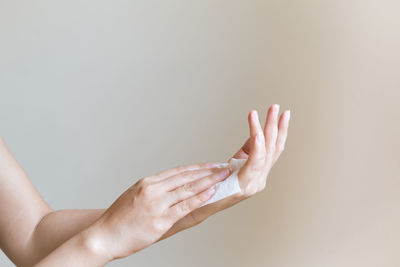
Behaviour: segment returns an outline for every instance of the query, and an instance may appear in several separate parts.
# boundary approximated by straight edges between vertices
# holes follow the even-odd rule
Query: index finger
[[[259,121],[258,114],[256,110],[252,110],[249,115],[249,121],[251,144],[251,150],[248,159],[243,167],[240,171],[241,172],[242,170],[246,172],[249,171],[252,173],[255,171],[259,171],[265,167],[266,154],[265,141],[263,131]]]
[[[155,182],[163,180],[167,178],[184,172],[191,171],[206,169],[219,168],[223,168],[228,166],[228,163],[200,163],[198,164],[182,165],[162,171],[158,173],[153,176],[154,177],[153,179]]]

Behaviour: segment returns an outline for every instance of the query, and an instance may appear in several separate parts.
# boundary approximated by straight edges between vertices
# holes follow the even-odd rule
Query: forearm
[[[96,209],[94,210],[61,210],[52,212],[43,217],[36,227],[34,233],[33,233],[29,242],[29,250],[26,257],[26,261],[30,265],[36,263],[62,244],[85,229],[92,224],[103,214],[104,210],[102,209]]]
[[[52,210],[40,196],[32,184],[24,171],[10,152],[2,138],[0,136],[0,229],[0,247],[15,264],[19,265],[24,263],[24,253],[29,249],[29,241],[36,226],[44,216],[52,211]]]
[[[36,228],[34,235],[32,237],[32,250],[30,262],[35,263],[42,259],[58,247],[91,225],[104,213],[105,209],[96,209],[94,210],[61,210],[50,213],[43,218]],[[190,215],[185,220],[181,220],[174,224],[158,241],[165,239],[177,233],[193,226],[201,222],[212,215],[230,206],[239,201],[237,196],[231,196],[231,197],[218,201],[200,208]],[[192,220],[189,224],[188,220]]]
[[[103,248],[101,244],[96,238],[97,238],[93,231],[89,228],[77,234],[65,242],[34,266],[37,267],[51,267],[55,266],[60,267],[68,267],[72,266],[77,267],[85,267],[90,266],[97,267],[105,265],[112,260],[107,254],[107,253]]]
[[[57,266],[70,266],[67,264],[74,264],[72,266],[85,266],[84,264],[91,264],[90,266],[103,266],[92,263],[98,259],[90,259],[90,255],[95,254],[93,251],[93,243],[87,242],[87,229],[92,224],[104,213],[105,209],[97,209],[95,210],[61,210],[50,213],[44,217],[38,225],[32,238],[32,245],[31,258],[29,262],[34,263],[39,262],[36,266],[54,266],[51,264],[57,264]],[[232,204],[238,200],[233,196],[227,199],[221,200],[198,209],[194,215],[189,216],[184,220],[179,221],[171,227],[169,231],[162,236],[158,241],[165,239],[177,233],[193,226],[199,223],[215,213],[228,207],[227,202]],[[70,257],[67,255],[74,255],[74,261],[66,261],[65,265],[59,265],[59,261],[64,263],[61,259]],[[82,254],[76,253],[82,249]],[[192,220],[190,223],[186,220]],[[98,256],[93,258],[99,258]]]

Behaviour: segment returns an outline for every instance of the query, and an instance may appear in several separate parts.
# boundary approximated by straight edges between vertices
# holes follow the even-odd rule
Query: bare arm
[[[113,260],[131,255],[147,247],[156,242],[179,220],[206,202],[215,192],[213,185],[227,178],[231,171],[227,168],[221,168],[213,164],[201,164],[184,166],[170,169],[153,176],[146,177],[141,179],[126,191],[91,225],[86,229],[77,234],[60,246],[38,263],[36,267],[59,266],[102,266]]]
[[[62,244],[88,227],[92,224],[104,213],[104,209],[96,209],[92,210],[60,210],[51,212],[44,216],[35,228],[35,230],[31,237],[32,249],[28,261],[31,264],[38,262]]]
[[[95,235],[91,236],[91,232],[90,228],[80,232],[65,242],[51,253],[34,266],[37,267],[51,267],[56,266],[61,267],[65,266],[84,267],[90,266],[97,267],[104,266],[113,259],[107,253],[102,250],[102,247],[98,247],[96,242]]]
[[[15,264],[20,265],[26,264],[26,259],[23,255],[27,255],[32,248],[31,238],[36,226],[45,215],[49,214],[52,210],[42,198],[34,187],[21,167],[17,162],[8,149],[2,138],[0,138],[0,230],[0,247]]]
[[[0,243],[0,247],[15,264],[21,266],[30,266],[44,257],[61,244],[90,225],[101,216],[104,210],[67,210],[53,211],[49,205],[44,201],[33,185],[21,166],[18,163],[7,147],[3,139],[0,136]]]
[[[40,261],[36,266],[101,266],[114,259],[130,255],[150,245],[155,242],[170,229],[173,224],[200,206],[214,194],[213,185],[229,176],[229,170],[221,167],[217,164],[200,164],[181,166],[164,171],[158,174],[141,179],[123,194],[106,210],[69,210],[53,211],[40,196],[21,167],[17,162],[1,138],[0,143],[0,215],[0,247],[17,266],[31,266]]]
[[[31,183],[25,173],[8,150],[3,140],[0,137],[0,215],[0,246],[14,263],[23,266],[30,266],[47,256],[37,266],[101,266],[113,258],[98,247],[104,246],[104,239],[98,238],[98,233],[103,231],[98,222],[107,218],[106,210],[68,210],[54,211],[45,203]],[[264,188],[269,171],[279,157],[284,148],[287,134],[290,112],[285,112],[278,121],[278,111],[276,106],[269,109],[266,123],[263,132],[259,123],[257,114],[254,110],[249,115],[250,137],[241,148],[233,157],[249,159],[239,174],[239,181],[242,192],[214,203],[198,208],[191,208],[187,215],[177,220],[156,239],[149,243],[156,242],[199,223],[215,213],[231,206],[255,194]],[[184,167],[166,170],[171,174],[171,170],[183,172]],[[111,244],[120,242],[119,238],[115,238],[109,242]],[[257,136],[263,137],[256,143]],[[186,189],[193,190],[192,186]]]

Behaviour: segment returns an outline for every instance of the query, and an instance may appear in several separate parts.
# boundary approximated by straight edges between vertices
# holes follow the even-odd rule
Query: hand
[[[287,137],[290,115],[290,111],[288,110],[281,114],[278,123],[279,105],[274,105],[269,108],[265,125],[264,126],[264,130],[262,130],[259,120],[257,111],[253,110],[250,113],[248,118],[250,130],[250,137],[233,157],[234,158],[248,159],[246,163],[241,169],[238,174],[240,187],[241,187],[243,196],[246,198],[264,189],[266,184],[267,177],[272,167],[277,161],[284,149]]]
[[[107,256],[110,261],[114,259],[128,256],[154,243],[179,220],[202,205],[215,193],[213,185],[227,178],[230,172],[228,168],[219,168],[217,164],[188,165],[167,170],[155,175],[141,179],[120,196],[90,228],[87,232],[91,233],[93,249],[99,253]]]
[[[233,158],[242,159],[249,159],[238,173],[239,182],[242,192],[205,206],[195,210],[177,222],[162,238],[163,239],[185,229],[195,226],[213,214],[229,207],[259,192],[265,188],[267,177],[271,168],[279,158],[285,147],[288,131],[290,115],[289,109],[282,113],[278,122],[279,105],[274,105],[269,108],[263,132],[259,121],[257,112],[254,110],[249,113],[248,119],[250,130],[250,136],[243,145],[233,156]]]

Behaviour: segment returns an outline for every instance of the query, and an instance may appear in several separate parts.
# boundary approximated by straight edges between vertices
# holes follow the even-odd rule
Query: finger
[[[217,183],[222,181],[228,177],[230,173],[229,168],[225,168],[216,173],[207,176],[185,184],[179,187],[172,191],[168,195],[168,202],[169,206],[173,205],[181,201],[189,198],[209,188]]]
[[[174,205],[169,208],[168,213],[169,217],[175,222],[182,218],[191,212],[199,207],[213,196],[215,192],[215,189],[216,188],[212,187],[198,194],[180,202]]]
[[[273,164],[274,164],[279,157],[280,155],[283,151],[284,150],[287,137],[288,130],[290,117],[290,110],[286,110],[280,117],[279,122],[278,136],[277,137],[275,154]]]
[[[265,125],[264,129],[267,158],[267,164],[270,165],[273,161],[276,148],[276,143],[278,132],[278,127],[277,125],[279,109],[280,106],[278,104],[274,104],[269,108]]]
[[[165,180],[159,182],[160,187],[166,192],[171,191],[179,187],[196,180],[216,173],[220,170],[222,169],[218,168],[214,168],[210,169],[209,168],[205,169],[202,169],[185,171],[174,175],[165,179]]]
[[[185,165],[179,166],[162,171],[153,176],[152,181],[156,182],[160,181],[180,173],[187,171],[201,170],[205,169],[216,168],[222,168],[227,166],[229,164],[225,163],[199,163],[201,164],[197,164]]]
[[[246,159],[248,156],[250,152],[251,146],[251,138],[248,138],[244,144],[233,156],[233,158],[242,159]]]
[[[265,156],[266,152],[265,147],[265,141],[263,132],[259,120],[257,111],[252,110],[249,115],[249,125],[250,129],[251,147],[249,157],[242,169],[246,171],[250,168],[253,171],[258,170],[264,167],[265,163]]]

